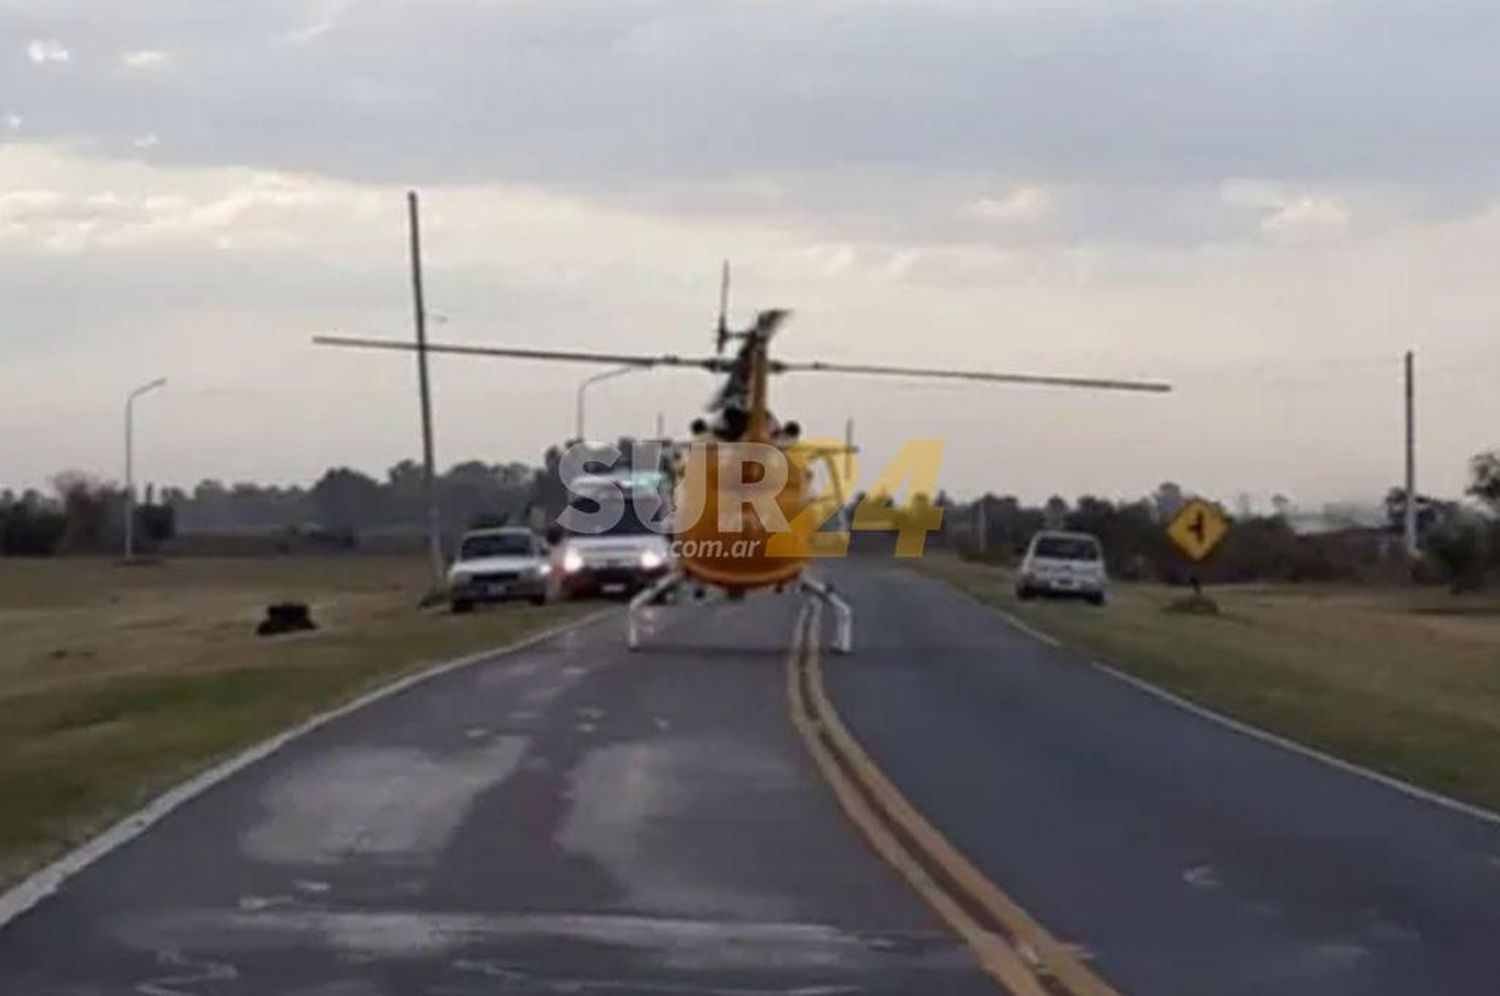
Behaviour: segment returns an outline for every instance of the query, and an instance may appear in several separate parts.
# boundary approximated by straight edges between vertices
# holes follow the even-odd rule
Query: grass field
[[[462,616],[415,608],[426,584],[420,558],[325,557],[179,561],[124,568],[102,560],[0,560],[0,883],[11,879],[87,836],[159,790],[213,761],[384,681],[427,664],[500,644],[595,608],[584,604],[506,607]],[[253,631],[268,602],[291,598],[310,603],[319,631],[259,639]]]
[[[1274,585],[1210,589],[1223,612],[1215,618],[1163,611],[1184,590],[1144,584],[1116,584],[1109,607],[1097,610],[1081,604],[1021,602],[1013,594],[1011,574],[1001,569],[940,556],[923,560],[920,567],[1098,659],[1227,714],[1398,777],[1500,811],[1500,599],[1492,595],[1452,596],[1441,590]]]

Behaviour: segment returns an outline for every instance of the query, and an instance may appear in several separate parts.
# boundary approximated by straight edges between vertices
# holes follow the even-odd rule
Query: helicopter
[[[722,266],[714,355],[698,357],[444,343],[419,343],[344,336],[317,336],[313,342],[329,346],[541,361],[660,368],[696,368],[725,378],[708,405],[709,418],[692,422],[689,443],[675,445],[673,515],[669,521],[675,555],[671,570],[635,595],[628,608],[627,646],[640,649],[643,617],[648,608],[674,598],[683,587],[718,590],[734,600],[756,590],[795,588],[830,605],[836,617],[834,649],[845,654],[853,650],[853,609],[837,592],[806,569],[817,552],[821,524],[830,512],[845,505],[834,460],[849,453],[846,447],[804,443],[798,422],[780,420],[770,408],[770,378],[776,375],[804,373],[881,376],[1067,388],[1159,393],[1171,390],[1170,385],[1151,381],[781,359],[771,356],[772,341],[792,315],[785,309],[762,310],[748,327],[733,330],[728,323],[729,266]],[[819,462],[830,469],[834,494],[813,494],[814,466]]]

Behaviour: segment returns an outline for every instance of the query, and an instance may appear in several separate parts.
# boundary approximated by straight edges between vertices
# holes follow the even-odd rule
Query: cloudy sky
[[[314,332],[409,335],[403,191],[423,191],[434,338],[695,354],[709,348],[719,259],[735,261],[734,314],[780,305],[797,311],[779,346],[786,357],[1169,378],[1174,395],[1130,396],[788,376],[778,384],[778,410],[824,435],[855,418],[868,469],[909,437],[945,438],[944,483],[953,491],[1138,495],[1165,478],[1222,497],[1287,493],[1305,503],[1376,496],[1400,477],[1400,353],[1418,350],[1422,485],[1456,493],[1468,454],[1500,443],[1500,59],[1500,8],[1485,2],[1070,0],[1066,2],[544,2],[540,0],[0,0],[0,484],[33,484],[68,466],[120,475],[121,402],[130,386],[163,375],[170,384],[139,407],[141,478],[189,484],[201,478],[305,481],[333,462],[376,472],[418,448],[410,361],[312,347]],[[529,459],[569,431],[580,369],[443,359],[436,367],[439,458]],[[680,431],[711,391],[702,375],[656,371],[602,383],[590,396],[592,430],[646,433],[659,410]]]

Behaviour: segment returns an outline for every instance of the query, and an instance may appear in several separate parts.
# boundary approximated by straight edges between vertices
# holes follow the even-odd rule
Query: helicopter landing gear
[[[805,574],[800,579],[800,585],[803,592],[817,598],[832,609],[835,615],[835,633],[833,648],[841,654],[852,653],[853,623],[853,611],[849,603],[839,596],[830,585]]]
[[[665,575],[655,583],[642,590],[631,599],[627,613],[628,617],[627,644],[629,650],[635,651],[640,648],[641,622],[651,609],[672,597],[685,580],[684,575],[676,570]]]

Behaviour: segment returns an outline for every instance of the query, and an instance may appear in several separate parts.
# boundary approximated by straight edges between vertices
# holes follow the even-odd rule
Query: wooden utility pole
[[[1414,370],[1414,352],[1406,351],[1405,359],[1405,493],[1403,531],[1406,551],[1409,558],[1416,558],[1420,554],[1417,533],[1417,507],[1415,453]]]
[[[426,314],[423,285],[418,193],[408,191],[408,211],[415,333],[419,383],[423,452],[423,478],[427,536],[432,586],[436,591],[444,582],[444,558],[442,549],[440,516],[437,502],[429,371],[426,331]]]

